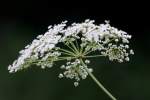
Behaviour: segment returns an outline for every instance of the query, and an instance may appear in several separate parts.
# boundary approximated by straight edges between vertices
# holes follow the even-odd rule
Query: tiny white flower
[[[125,43],[129,43],[129,42],[126,38],[122,38],[122,42]]]
[[[64,69],[65,69],[65,65],[63,65],[59,68]]]
[[[45,69],[45,66],[41,66],[42,69]]]
[[[58,77],[61,78],[63,78],[63,74],[60,73]]]
[[[93,69],[91,68],[87,69],[91,72],[93,72]]]
[[[126,47],[128,50],[129,46],[130,45],[125,45],[125,49]]]
[[[78,82],[74,82],[74,86],[76,87],[80,84]]]
[[[130,54],[132,54],[133,56],[134,52],[133,50],[132,50],[130,50]]]
[[[115,38],[115,42],[118,42],[120,40],[116,39]]]
[[[125,60],[128,61],[129,61],[129,57],[126,57]]]
[[[85,60],[85,63],[88,64],[90,63],[90,60]]]

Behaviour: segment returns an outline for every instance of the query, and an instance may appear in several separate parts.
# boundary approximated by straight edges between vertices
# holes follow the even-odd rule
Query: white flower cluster
[[[25,49],[20,51],[20,55],[17,60],[14,61],[12,65],[9,65],[8,69],[10,73],[13,72],[26,68],[34,64],[41,67],[42,68],[48,67],[52,67],[55,61],[66,60],[67,62],[68,63],[60,68],[65,69],[65,72],[59,75],[60,78],[65,77],[72,79],[74,79],[77,81],[73,84],[77,87],[79,79],[85,79],[89,73],[85,70],[88,66],[84,66],[79,59],[85,59],[89,57],[95,57],[94,55],[90,55],[93,51],[97,51],[100,53],[97,55],[108,57],[110,61],[116,60],[117,62],[129,61],[129,56],[130,54],[134,54],[133,50],[129,50],[129,39],[131,39],[131,35],[129,35],[125,32],[111,26],[107,20],[105,24],[102,24],[98,25],[94,24],[94,20],[85,20],[85,22],[81,23],[73,23],[71,26],[67,27],[66,26],[67,21],[65,21],[60,24],[53,26],[54,27],[50,26],[48,28],[49,30],[43,35],[39,35],[31,44],[26,46]],[[86,64],[90,62],[89,60],[85,60],[84,63]],[[92,71],[89,67],[88,69],[92,72]]]
[[[86,79],[87,75],[88,77],[88,73],[85,68],[86,67],[87,68],[87,66],[83,66],[80,60],[78,59],[77,59],[73,62],[67,62],[65,67],[65,65],[63,65],[62,64],[61,69],[67,70],[65,71],[64,72],[59,74],[59,78],[63,78],[64,77],[72,79],[75,79],[77,81],[73,83],[75,84],[73,85],[77,86],[79,81],[82,79]],[[91,62],[89,60],[85,60],[85,63],[88,64]],[[93,70],[90,68],[88,68],[88,69],[91,73]]]
[[[37,36],[37,37],[31,44],[26,46],[25,49],[20,51],[20,55],[17,60],[14,61],[12,65],[9,65],[8,69],[11,74],[11,72],[15,72],[17,71],[25,68],[31,66],[29,65],[34,64],[41,65],[42,68],[47,67],[45,66],[50,67],[52,66],[53,59],[54,61],[57,57],[57,56],[61,55],[61,53],[56,51],[55,48],[56,50],[56,45],[60,39],[61,37],[61,35],[57,35],[62,31],[65,26],[66,25],[62,23],[62,24],[57,25],[52,28],[50,25],[49,28],[48,32],[47,32],[43,35],[41,35]]]

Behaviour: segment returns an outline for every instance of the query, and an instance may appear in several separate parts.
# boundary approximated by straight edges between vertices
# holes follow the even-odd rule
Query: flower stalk
[[[99,82],[101,81],[98,81],[96,77],[89,71],[87,67],[84,66],[86,66],[83,61],[84,60],[80,59],[81,62],[84,67],[90,76],[93,80],[105,93],[113,100],[117,100],[104,86]]]

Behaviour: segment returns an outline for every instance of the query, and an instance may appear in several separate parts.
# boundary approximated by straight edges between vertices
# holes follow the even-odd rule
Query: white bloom
[[[90,60],[85,60],[85,63],[88,64],[90,63]]]
[[[76,87],[80,84],[78,82],[74,82],[74,86]]]
[[[59,79],[64,77],[75,80],[74,85],[78,86],[80,80],[82,79],[86,79],[88,75],[87,68],[89,72],[93,72],[93,68],[88,68],[86,64],[90,64],[90,60],[84,60],[85,65],[81,64],[81,59],[85,58],[92,57],[91,52],[95,53],[96,52],[100,52],[98,53],[102,56],[108,57],[110,61],[115,61],[113,60],[120,62],[129,61],[129,56],[130,54],[134,54],[133,50],[130,50],[129,45],[129,39],[131,39],[131,35],[129,35],[125,32],[111,26],[110,25],[108,21],[106,21],[106,23],[98,25],[94,24],[95,20],[89,20],[89,19],[82,23],[74,23],[70,26],[66,27],[66,25],[67,21],[65,21],[60,24],[48,27],[48,31],[45,34],[37,36],[37,38],[30,44],[25,47],[25,49],[20,51],[19,53],[20,55],[17,60],[14,61],[13,64],[8,66],[8,69],[10,73],[29,67],[34,64],[35,65],[39,66],[44,69],[47,67],[50,68],[53,66],[56,61],[67,60],[66,65],[61,65],[63,66],[59,67],[65,71],[59,75]]]
[[[130,50],[130,54],[132,54],[133,56],[134,52],[133,50],[132,50]]]
[[[125,60],[128,61],[129,61],[129,57],[126,57]]]
[[[65,70],[63,74],[63,76],[67,78],[74,79],[77,81],[81,80],[82,79],[86,79],[86,78],[88,74],[86,70],[83,66],[79,60],[80,59],[77,59],[73,62],[69,62],[68,64],[68,61],[65,67],[63,64],[63,69]],[[92,72],[92,71],[90,68],[89,70]],[[61,67],[62,69],[62,66]],[[62,74],[61,75],[62,77]],[[59,76],[60,78],[60,75]]]
[[[63,78],[63,74],[60,73],[59,76],[59,78]]]
[[[119,40],[120,39],[115,39],[115,42],[118,42]]]

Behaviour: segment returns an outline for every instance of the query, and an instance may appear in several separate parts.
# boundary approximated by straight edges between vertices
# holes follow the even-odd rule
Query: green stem
[[[70,42],[70,43],[76,52],[77,53],[79,53],[78,49],[76,47],[73,42]]]
[[[84,67],[93,80],[106,94],[113,100],[117,100],[104,86],[99,82],[93,74],[89,71],[87,67],[84,66],[86,66],[83,61],[84,60],[80,59],[81,62]]]
[[[94,51],[90,50],[88,51],[84,51],[84,53],[82,54],[86,55]]]
[[[74,56],[72,54],[64,52],[61,52],[61,53],[66,55],[69,56]]]
[[[58,49],[64,52],[62,53],[69,55],[74,56],[76,55],[72,52],[64,49]]]
[[[80,51],[79,45],[77,41],[78,40],[75,40],[76,46],[78,51]]]
[[[91,56],[84,56],[84,58],[92,58],[104,56],[105,55],[95,55]]]
[[[57,57],[59,58],[54,61],[59,61],[71,59],[74,59],[76,57]]]
[[[67,47],[73,51],[73,53],[77,52],[70,46],[68,45],[70,44],[66,44]]]
[[[80,51],[80,55],[83,51],[83,47],[81,47],[79,53]]]

